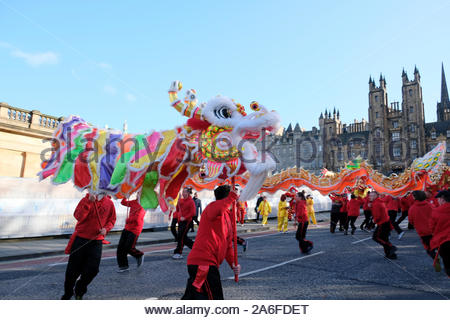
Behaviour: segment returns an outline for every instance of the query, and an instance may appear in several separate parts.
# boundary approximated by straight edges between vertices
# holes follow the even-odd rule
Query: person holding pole
[[[114,205],[110,198],[104,194],[95,195],[93,194],[87,194],[79,203],[74,212],[74,216],[77,221],[74,233],[66,249],[70,254],[65,274],[64,293],[60,300],[70,300],[74,293],[77,300],[81,300],[87,291],[87,287],[99,272],[99,268],[102,252],[102,242],[107,234],[114,226],[116,219],[116,214]]]
[[[185,292],[182,299],[187,300],[193,300],[210,299],[208,300],[224,299],[219,270],[223,260],[227,261],[236,276],[240,273],[240,265],[235,263],[236,259],[233,245],[235,234],[233,231],[233,221],[235,221],[235,217],[230,209],[231,205],[236,202],[238,195],[235,191],[230,192],[230,186],[224,185],[217,187],[214,191],[216,201],[211,202],[204,210],[202,216],[202,223],[199,227],[194,245],[187,259],[187,265],[189,276],[187,283]]]

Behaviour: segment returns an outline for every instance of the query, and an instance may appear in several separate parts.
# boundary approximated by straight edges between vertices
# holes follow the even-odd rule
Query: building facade
[[[53,132],[58,125],[62,118],[46,115],[36,110],[27,110],[14,107],[2,102],[0,105],[0,176],[19,177],[36,177],[36,175],[41,169],[41,162],[45,157],[49,157],[51,153],[51,145],[50,141]]]
[[[347,162],[359,157],[368,161],[378,170],[386,174],[402,171],[410,165],[415,158],[423,156],[441,141],[447,141],[446,163],[450,166],[450,103],[444,69],[442,65],[441,90],[441,98],[437,105],[437,122],[425,123],[424,107],[420,75],[419,70],[415,67],[413,78],[409,79],[407,74],[403,69],[402,76],[402,102],[389,102],[386,83],[386,79],[381,74],[378,87],[373,78],[369,77],[368,110],[368,121],[363,118],[360,122],[356,118],[352,124],[346,124],[341,121],[339,109],[332,112],[327,110],[319,116],[319,130],[304,131],[297,123],[293,131],[291,125],[279,135],[271,138],[274,145],[270,149],[278,160],[277,170],[281,170],[295,166],[317,172],[322,168],[338,172]],[[307,136],[316,143],[315,154],[308,157],[314,160],[307,163],[297,160],[304,159],[310,150],[303,148],[299,150],[295,149],[297,139],[305,139]]]

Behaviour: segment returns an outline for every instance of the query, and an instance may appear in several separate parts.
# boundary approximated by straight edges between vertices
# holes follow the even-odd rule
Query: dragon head
[[[274,159],[266,152],[259,152],[254,144],[259,139],[263,138],[265,134],[276,132],[280,125],[280,118],[277,112],[269,110],[255,101],[249,107],[254,111],[247,115],[244,107],[230,98],[223,96],[217,96],[198,106],[195,91],[191,89],[187,93],[184,102],[178,99],[177,93],[181,90],[182,86],[180,82],[174,81],[169,90],[169,96],[173,107],[183,115],[189,117],[188,125],[200,131],[199,140],[199,151],[205,168],[202,172],[203,178],[210,181],[216,179],[225,179],[249,171],[250,178],[240,197],[241,201],[246,201],[254,197],[258,192],[268,173],[276,167]]]

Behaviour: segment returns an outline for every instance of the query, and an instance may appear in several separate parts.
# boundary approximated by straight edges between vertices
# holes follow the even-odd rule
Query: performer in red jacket
[[[238,201],[238,221],[241,225],[242,227],[244,224],[244,218],[248,208],[247,202],[244,202]]]
[[[172,257],[174,259],[182,259],[182,253],[184,245],[188,246],[191,249],[194,243],[187,235],[192,218],[195,216],[196,210],[195,202],[191,197],[192,190],[189,188],[184,188],[182,192],[182,198],[178,200],[176,212],[178,213],[178,227],[177,242],[177,246]]]
[[[339,196],[334,194],[330,194],[329,196],[332,201],[332,204],[330,214],[330,231],[331,233],[335,233],[335,231],[337,224],[339,220],[340,211],[341,209],[342,203]]]
[[[139,236],[142,231],[144,224],[145,209],[141,206],[138,199],[129,201],[122,199],[121,204],[130,208],[130,212],[120,238],[117,250],[117,260],[119,268],[118,272],[123,272],[129,270],[127,254],[129,254],[135,258],[137,262],[137,267],[141,266],[144,260],[144,253],[135,248],[136,243]]]
[[[344,228],[345,228],[344,236],[348,234],[348,230],[349,224],[349,222],[352,228],[351,234],[353,235],[355,232],[356,228],[355,224],[356,220],[360,214],[360,207],[363,205],[364,201],[360,198],[358,198],[353,194],[352,193],[350,201],[348,201],[347,206],[348,214],[348,218]]]
[[[424,247],[427,253],[434,259],[436,254],[435,250],[432,250],[430,246],[430,241],[432,237],[431,223],[432,207],[426,199],[426,194],[422,191],[413,191],[412,195],[416,201],[414,203],[409,209],[408,217],[409,221],[414,227],[417,233],[421,238]]]
[[[339,231],[344,231],[345,227],[346,223],[347,225],[348,215],[348,207],[347,209],[348,202],[348,198],[346,193],[344,193],[340,195],[340,200],[342,205],[340,209],[339,222]]]
[[[398,234],[398,238],[399,240],[403,237],[404,233],[404,232],[399,226],[396,222],[397,215],[399,210],[400,210],[400,202],[398,198],[390,196],[388,196],[385,198],[387,202],[386,207],[387,205],[388,214],[392,225]]]
[[[219,268],[223,261],[226,260],[236,274],[240,274],[240,265],[234,266],[233,235],[232,221],[234,218],[229,210],[230,206],[238,197],[235,192],[230,192],[230,186],[224,185],[217,187],[214,191],[216,201],[210,203],[203,212],[202,217],[202,223],[199,227],[195,243],[187,259],[187,264],[189,276],[185,292],[182,299],[193,300],[210,299],[208,300],[224,299],[220,277]]]
[[[443,261],[445,270],[448,277],[450,277],[450,190],[446,190],[438,193],[436,197],[438,199],[440,206],[436,208],[433,208],[430,228],[431,227],[433,236],[430,242],[430,247],[433,249],[438,249],[438,252],[441,257]]]
[[[309,222],[309,218],[307,213],[306,200],[304,193],[298,192],[296,200],[296,218],[298,225],[297,227],[296,238],[299,242],[299,248],[302,253],[307,253],[311,251],[313,247],[313,243],[305,239],[306,234]]]
[[[87,287],[99,272],[99,268],[102,252],[102,242],[109,231],[113,228],[116,218],[116,214],[113,202],[104,193],[97,196],[88,193],[79,203],[74,212],[74,216],[77,221],[74,231],[75,235],[70,247],[66,249],[70,252],[69,260],[66,269],[64,287],[64,295],[60,298],[63,300],[70,300],[75,290],[75,299],[80,300],[87,291]]]
[[[363,200],[363,210],[365,218],[363,222],[360,226],[361,230],[365,230],[368,231],[373,228],[372,227],[371,224],[371,220],[372,216],[371,209],[368,205],[370,201],[369,197],[370,193],[370,191],[369,191],[366,196]]]
[[[390,243],[389,238],[390,233],[391,229],[391,225],[389,217],[387,211],[384,199],[379,198],[378,192],[372,191],[369,196],[370,196],[370,200],[369,207],[371,207],[373,219],[377,226],[376,227],[373,236],[373,240],[383,246],[386,258],[391,259],[395,259],[398,257],[394,252],[398,249]]]
[[[398,226],[408,215],[409,208],[412,206],[415,200],[412,194],[413,193],[408,192],[407,194],[400,199],[400,206],[402,214],[400,218],[395,222]],[[411,224],[408,219],[408,229],[412,231],[413,227],[412,224]]]

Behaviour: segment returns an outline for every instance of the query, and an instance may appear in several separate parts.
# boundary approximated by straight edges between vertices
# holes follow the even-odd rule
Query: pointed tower
[[[425,142],[425,125],[424,106],[422,92],[422,88],[420,82],[420,74],[416,65],[414,71],[414,79],[405,81],[402,84],[402,124],[403,122],[401,137],[406,141],[410,141],[406,145],[411,159],[412,159],[422,156],[426,153]],[[411,148],[412,144],[416,147]],[[409,162],[404,165],[409,165]]]
[[[128,121],[124,120],[123,129],[123,133],[126,134],[128,133],[128,127],[127,122]]]
[[[369,130],[369,159],[377,170],[387,171],[389,148],[389,133],[387,120],[388,112],[387,108],[388,104],[388,99],[386,87],[386,82],[382,74],[380,72],[380,84],[378,88],[372,79],[372,85],[369,86],[369,92],[368,96],[369,100],[369,107],[368,111],[370,132]]]
[[[443,121],[450,120],[450,104],[449,97],[446,80],[445,75],[444,68],[442,62],[441,73],[441,97],[440,101],[437,105],[437,120],[438,122]]]
[[[402,75],[402,83],[407,83],[409,80],[407,74],[403,68]]]

